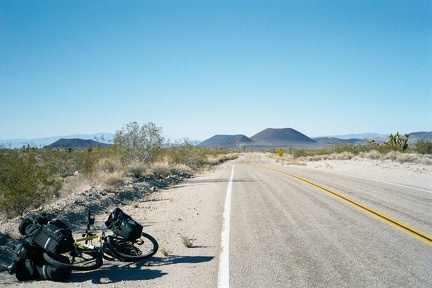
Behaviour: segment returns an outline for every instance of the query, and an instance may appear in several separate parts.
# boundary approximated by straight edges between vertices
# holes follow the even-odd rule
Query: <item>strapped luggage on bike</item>
[[[43,257],[44,249],[32,243],[32,239],[26,237],[25,239],[17,243],[14,248],[15,260],[8,268],[9,274],[15,274],[18,281],[37,280],[44,280],[63,281],[67,279],[71,273],[71,269],[55,266],[48,263]],[[65,263],[69,262],[68,258],[61,255],[56,255],[57,260]]]
[[[74,246],[74,241],[71,230],[65,223],[58,219],[53,219],[51,220],[43,216],[38,215],[34,216],[30,216],[22,220],[19,226],[20,234],[29,236],[36,245],[52,253],[57,254],[71,251]]]
[[[108,228],[112,230],[115,234],[124,238],[127,240],[132,241],[137,239],[141,237],[143,228],[140,224],[133,220],[130,216],[125,213],[119,208],[115,208],[109,216],[108,220],[105,223]]]

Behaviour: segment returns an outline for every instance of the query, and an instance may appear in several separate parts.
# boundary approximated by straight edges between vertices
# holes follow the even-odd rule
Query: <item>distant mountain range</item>
[[[188,143],[209,147],[235,148],[244,147],[259,149],[286,147],[317,147],[344,142],[354,144],[362,144],[374,139],[377,143],[382,143],[387,140],[388,135],[372,133],[327,136],[311,138],[291,128],[284,128],[278,129],[272,128],[268,128],[250,137],[241,134],[233,135],[216,135],[202,142],[196,141],[191,141]],[[8,148],[19,148],[29,145],[33,147],[41,147],[45,146],[56,147],[83,147],[92,146],[96,144],[103,145],[108,145],[115,135],[111,133],[98,133],[96,134],[83,134],[77,135],[52,137],[33,139],[18,139],[0,140],[0,146]],[[410,133],[409,144],[414,145],[419,139],[432,141],[432,131],[430,132],[414,132]],[[105,141],[100,140],[103,137]]]
[[[364,144],[371,140],[381,143],[387,140],[388,135],[383,135],[374,133],[342,135],[338,136],[322,137],[311,138],[301,133],[294,129],[290,128],[274,129],[276,128],[268,128],[250,137],[250,138],[244,135],[216,135],[200,143],[199,145],[209,147],[237,148],[242,147],[257,149],[285,147],[314,147],[314,148],[331,144],[335,144],[343,142],[353,144]],[[410,134],[409,143],[414,144],[420,139],[431,141],[432,139],[432,132],[414,132]]]
[[[0,144],[7,148],[20,148],[24,146],[30,145],[32,147],[41,147],[48,146],[61,139],[75,139],[92,140],[99,141],[102,137],[106,140],[102,143],[107,143],[113,139],[114,134],[110,133],[98,133],[94,134],[80,134],[65,136],[57,136],[41,138],[29,139],[23,139],[25,138],[17,139],[12,139],[0,140]]]

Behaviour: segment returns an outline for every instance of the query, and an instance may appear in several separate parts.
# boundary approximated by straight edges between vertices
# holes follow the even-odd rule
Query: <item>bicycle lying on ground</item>
[[[140,237],[134,240],[129,240],[115,234],[109,235],[105,235],[105,230],[98,234],[94,225],[95,219],[89,210],[87,214],[87,227],[85,232],[81,238],[75,239],[74,249],[67,254],[61,254],[60,256],[67,256],[69,261],[65,261],[65,257],[60,257],[56,254],[45,251],[43,256],[46,261],[55,266],[81,271],[86,271],[100,268],[103,264],[103,259],[113,261],[118,260],[126,262],[131,262],[140,261],[154,255],[158,249],[158,243],[155,238],[145,232],[140,232]]]

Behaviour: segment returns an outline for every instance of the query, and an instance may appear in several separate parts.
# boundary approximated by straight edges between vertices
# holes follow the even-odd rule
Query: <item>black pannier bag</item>
[[[43,257],[44,250],[41,248],[31,243],[32,240],[27,237],[22,241],[15,245],[15,260],[8,268],[9,274],[15,274],[18,281],[37,280],[45,279],[43,280],[63,281],[67,279],[71,273],[71,269],[60,267],[56,267],[46,262]],[[69,259],[62,255],[56,255],[57,259],[58,260],[69,264]]]
[[[119,208],[115,208],[109,216],[108,220],[105,223],[108,228],[112,230],[115,234],[124,238],[127,240],[132,241],[137,239],[141,237],[142,232],[143,228],[140,224],[133,220],[130,216],[125,213]]]
[[[49,220],[45,217],[41,216],[31,216],[22,220],[19,226],[19,230],[21,234],[31,237],[33,243],[46,250],[52,253],[57,254],[71,251],[74,245],[74,241],[71,229],[59,219],[55,219]]]

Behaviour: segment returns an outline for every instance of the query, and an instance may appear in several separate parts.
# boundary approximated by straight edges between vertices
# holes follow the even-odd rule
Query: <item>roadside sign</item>
[[[281,148],[279,148],[278,154],[279,152],[279,157],[282,157],[284,153],[284,150]]]

